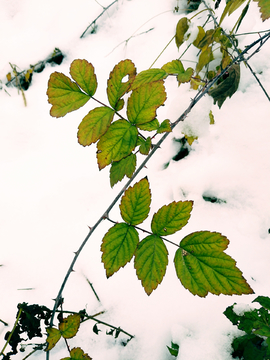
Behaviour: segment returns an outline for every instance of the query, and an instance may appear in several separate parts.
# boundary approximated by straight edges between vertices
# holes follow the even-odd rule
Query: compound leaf
[[[227,238],[220,233],[205,231],[191,233],[180,242],[180,248],[176,252],[174,260],[177,275],[183,286],[193,294],[204,298],[209,292],[217,295],[222,294],[228,295],[239,294],[252,294],[253,291],[242,276],[242,272],[235,266],[236,262],[228,255],[223,252],[227,247],[229,242]]]
[[[137,126],[147,123],[155,119],[156,113],[157,108],[161,106],[165,102],[166,98],[166,94],[164,85],[162,80],[157,81],[145,84],[134,90],[128,100],[127,109],[127,114],[129,121]]]
[[[139,237],[137,232],[134,227],[129,225],[125,223],[119,223],[110,228],[103,238],[101,246],[102,256],[102,261],[106,270],[106,274],[107,278],[112,275],[120,269],[120,267],[124,267],[131,259],[134,254],[136,248],[139,241]]]
[[[100,171],[102,169],[114,161],[119,161],[123,158],[129,155],[134,149],[136,145],[138,134],[138,129],[126,120],[117,120],[111,125],[107,131],[99,140],[97,147],[97,158]]]
[[[130,87],[136,76],[136,70],[135,66],[131,60],[127,59],[119,62],[114,68],[110,74],[107,84],[107,94],[110,105],[117,111],[121,110],[124,105],[124,101],[120,98],[129,91]],[[124,82],[121,80],[128,75],[128,81]],[[121,99],[123,101],[118,101]]]
[[[78,128],[78,135],[77,133],[79,143],[84,146],[90,145],[95,142],[106,132],[110,125],[113,119],[114,115],[114,110],[108,107],[103,106],[101,107],[97,107],[90,111],[83,119],[80,124]]]
[[[83,60],[77,59],[72,62],[70,68],[70,73],[72,77],[84,92],[88,94],[89,96],[93,96],[95,94],[97,87],[97,80],[96,76],[94,72],[94,68],[92,64],[85,60]]]
[[[145,141],[144,140],[140,146],[139,150],[141,154],[145,155],[149,155],[148,154],[151,148],[152,142],[151,144],[151,139],[149,136]]]
[[[50,115],[54,117],[64,117],[67,113],[78,109],[84,105],[90,99],[89,95],[82,92],[75,82],[73,82],[66,76],[63,73],[55,72],[50,75],[48,85],[47,94],[48,98],[48,102],[53,106],[50,111]]]
[[[92,360],[92,359],[88,354],[84,353],[82,349],[80,348],[72,348],[70,352],[70,357],[63,358],[60,360]]]
[[[157,133],[171,132],[172,131],[170,123],[170,120],[167,119],[162,122],[157,130]]]
[[[151,196],[148,179],[144,178],[137,183],[132,187],[129,187],[125,192],[121,200],[120,207],[121,215],[124,221],[129,224],[133,225],[137,225],[143,222],[147,217],[150,210]]]
[[[135,170],[136,166],[136,155],[132,153],[131,154],[117,162],[112,162],[112,164],[110,170],[110,184],[112,188],[117,182],[122,180],[126,174],[127,178],[131,178]]]
[[[160,80],[161,80],[167,77],[167,73],[163,69],[153,68],[154,69],[149,69],[141,72],[137,75],[133,83],[132,82],[131,90],[134,90],[143,85]]]
[[[178,231],[187,224],[188,220],[189,220],[191,211],[193,206],[193,201],[183,201],[175,202],[175,201],[167,205],[165,205],[159,209],[157,213],[155,213],[152,220],[151,225],[152,232],[156,235],[161,236],[173,234]]]
[[[137,276],[139,280],[141,280],[142,285],[146,293],[150,295],[155,288],[160,284],[165,274],[168,261],[168,252],[162,240],[159,236],[154,235],[150,235],[144,239],[140,242],[135,253],[135,257],[134,264],[136,271]]]
[[[190,81],[194,71],[191,67],[186,70],[185,71],[182,62],[179,60],[174,60],[170,62],[169,62],[164,65],[163,65],[162,69],[164,69],[168,74],[173,75],[177,75],[178,84],[180,85],[182,83],[188,82]]]
[[[80,325],[80,315],[78,314],[73,314],[63,319],[63,320],[59,325],[59,330],[62,336],[67,339],[74,337],[77,333]]]
[[[253,1],[258,2],[258,7],[259,5],[262,21],[266,21],[265,20],[270,18],[270,4],[268,0],[255,0]]]
[[[52,328],[46,328],[46,331],[48,335],[46,341],[48,343],[47,346],[46,351],[48,351],[52,349],[54,347],[61,337],[61,334],[59,330],[51,327]]]
[[[189,20],[185,17],[184,17],[180,19],[177,24],[175,38],[176,44],[178,48],[182,45],[184,41],[188,38],[190,34],[186,35],[187,32],[189,28],[190,20]]]

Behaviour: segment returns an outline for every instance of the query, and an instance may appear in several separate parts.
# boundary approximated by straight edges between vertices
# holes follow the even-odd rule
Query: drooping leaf
[[[63,117],[69,112],[76,110],[83,106],[91,97],[87,94],[82,92],[75,82],[73,82],[66,76],[63,73],[55,72],[50,75],[48,85],[47,94],[48,98],[48,102],[53,106],[50,111],[50,115],[54,117]]]
[[[265,296],[259,296],[256,298],[251,302],[256,302],[258,303],[265,308],[265,309],[270,310],[270,298]]]
[[[262,21],[264,21],[270,18],[270,4],[268,0],[255,0],[253,1],[258,2],[258,7],[259,5]]]
[[[154,235],[150,235],[141,241],[138,246],[135,253],[135,257],[134,264],[136,271],[137,276],[139,280],[141,280],[142,285],[146,293],[150,295],[157,287],[161,282],[165,274],[168,261],[168,252],[162,240],[159,236]]]
[[[132,153],[131,154],[117,162],[112,162],[112,164],[110,170],[110,184],[112,188],[117,182],[122,180],[123,179],[125,175],[129,178],[132,176],[135,170],[136,166],[136,155]]]
[[[151,227],[152,231],[155,235],[162,236],[174,234],[176,232],[186,225],[190,217],[190,215],[193,205],[193,201],[183,201],[175,202],[175,201],[167,205],[165,205],[158,210],[154,215],[151,223]]]
[[[176,45],[178,48],[182,45],[185,40],[187,40],[190,34],[186,34],[189,28],[190,22],[186,17],[184,17],[180,19],[177,24],[175,37]]]
[[[236,30],[235,28],[235,33],[237,32],[244,18],[248,11],[249,7],[249,1],[248,3],[243,10],[238,20],[237,19],[237,23],[235,24]],[[270,16],[270,6],[269,8],[269,18]]]
[[[162,122],[157,130],[157,133],[171,132],[172,131],[170,123],[170,120],[167,119]]]
[[[145,155],[149,155],[148,154],[151,148],[152,142],[151,144],[151,139],[149,136],[140,146],[139,150],[141,154]]]
[[[47,346],[46,351],[48,351],[52,349],[54,347],[61,337],[61,334],[59,330],[51,327],[52,328],[46,328],[47,336],[46,343],[47,341]]]
[[[150,210],[151,196],[148,179],[144,178],[137,183],[132,187],[129,187],[125,192],[121,200],[120,207],[121,215],[124,221],[129,224],[133,225],[137,225],[143,222],[147,217]]]
[[[119,267],[124,267],[131,259],[134,254],[136,248],[139,241],[139,237],[137,232],[134,227],[129,225],[125,223],[119,223],[112,226],[103,238],[101,247],[102,255],[102,261],[106,270],[106,274],[107,278],[111,276],[121,268]]]
[[[124,94],[128,92],[136,76],[136,69],[134,64],[131,60],[127,59],[119,62],[114,68],[110,74],[107,84],[107,93],[109,102],[112,107],[117,111],[121,110],[124,104],[124,102],[121,98]],[[124,82],[121,80],[128,75],[128,80]],[[118,101],[121,99],[123,101]]]
[[[129,155],[134,149],[136,145],[138,133],[138,129],[126,120],[117,120],[112,124],[104,135],[100,139],[97,145],[97,158],[100,171],[102,169],[114,161],[119,161],[123,158]]]
[[[78,314],[73,314],[63,319],[63,320],[59,325],[59,330],[62,336],[67,339],[74,337],[77,333],[80,325],[80,315]]]
[[[209,46],[209,45],[213,43],[214,37],[215,34],[217,30],[211,29],[206,31],[204,36],[201,40],[198,45],[198,48],[202,49]]]
[[[220,18],[219,27],[228,13],[228,15],[230,15],[236,10],[245,2],[248,0],[231,0],[229,1],[228,1],[224,10]],[[255,1],[257,0],[253,0]]]
[[[90,96],[92,96],[95,94],[97,87],[97,79],[95,74],[93,65],[87,61],[85,60],[75,59],[71,64],[70,69],[70,73],[72,77],[84,92]]]
[[[174,60],[170,62],[169,62],[162,66],[162,70],[163,68],[168,74],[173,75],[177,75],[178,84],[180,85],[182,83],[189,82],[194,72],[192,68],[189,68],[186,70],[185,71],[182,62],[179,60]]]
[[[219,233],[206,231],[202,231],[192,233],[185,237],[180,243],[181,248],[176,251],[174,261],[177,275],[183,286],[193,294],[204,298],[209,292],[217,295],[222,294],[228,295],[239,294],[252,294],[253,291],[243,277],[241,271],[235,266],[236,262],[228,255],[223,252],[227,247],[229,242],[227,238]]]
[[[140,129],[146,131],[153,131],[158,129],[160,125],[157,119],[155,119],[151,121],[144,124],[140,124],[138,125],[139,124],[135,125]]]
[[[157,108],[161,106],[165,102],[166,98],[166,94],[164,85],[162,80],[157,81],[143,85],[132,92],[131,96],[129,97],[127,107],[127,115],[129,120],[132,124],[139,125],[147,123],[155,119],[156,113]]]
[[[70,357],[63,358],[60,360],[92,360],[92,359],[88,354],[84,353],[82,349],[80,348],[72,348],[70,352]]]
[[[229,68],[225,78],[221,83],[209,90],[208,94],[213,97],[214,101],[214,105],[215,104],[217,103],[219,108],[221,108],[222,104],[223,104],[227,97],[230,97],[237,91],[240,79],[240,65],[235,63]]]
[[[78,141],[81,145],[86,146],[96,142],[108,129],[113,119],[114,115],[114,110],[108,107],[103,106],[101,107],[97,107],[90,111],[83,119],[80,124],[78,128]]]
[[[160,80],[165,79],[167,76],[166,71],[156,68],[150,68],[152,69],[145,70],[139,73],[132,84],[131,89],[134,90],[143,85]]]
[[[199,73],[202,69],[203,67],[207,65],[214,59],[211,46],[209,46],[201,52],[196,68],[196,72]]]
[[[203,28],[204,27],[198,26],[198,34],[196,38],[193,43],[194,46],[198,48],[202,48],[199,45],[202,40],[205,36],[205,32]]]

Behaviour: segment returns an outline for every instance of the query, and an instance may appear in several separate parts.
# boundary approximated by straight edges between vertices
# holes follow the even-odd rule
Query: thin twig
[[[94,294],[99,302],[100,302],[100,300],[92,284],[86,276],[86,281],[87,281],[91,288],[94,293]]]
[[[103,9],[102,13],[93,21],[92,22],[86,29],[82,34],[80,37],[81,38],[83,38],[86,33],[91,26],[96,23],[96,22],[104,13],[105,12],[114,4],[119,0],[114,0],[116,1],[113,1],[110,5],[105,8],[103,6],[104,11]]]

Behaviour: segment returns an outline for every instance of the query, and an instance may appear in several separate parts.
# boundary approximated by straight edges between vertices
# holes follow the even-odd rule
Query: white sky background
[[[94,65],[98,80],[96,98],[106,102],[106,83],[109,73],[120,60],[127,58],[132,60],[140,71],[148,68],[174,34],[176,25],[181,15],[172,13],[176,0],[121,0],[99,19],[97,33],[79,38],[86,28],[102,11],[101,6],[93,0],[62,1],[0,0],[0,78],[3,83],[12,63],[23,70],[45,58],[57,47],[66,55],[61,66],[47,66],[41,74],[34,74],[32,84],[26,93],[27,107],[15,88],[0,91],[0,107],[1,129],[0,139],[1,177],[0,195],[1,201],[0,215],[1,221],[0,288],[1,294],[0,318],[12,325],[15,320],[18,302],[43,304],[51,308],[73,256],[86,235],[89,227],[99,218],[122,187],[124,182],[110,189],[108,168],[99,172],[96,162],[95,147],[84,148],[77,143],[77,128],[81,120],[96,104],[92,101],[79,110],[59,119],[50,117],[46,93],[49,76],[54,70],[68,75],[70,63],[77,58],[86,59]],[[170,239],[178,243],[188,233],[199,230],[217,231],[228,237],[230,243],[226,252],[234,258],[255,294],[247,296],[208,296],[204,299],[194,296],[183,288],[176,276],[173,264],[175,249],[168,244],[170,256],[166,274],[160,286],[148,298],[136,277],[132,262],[109,279],[106,279],[99,249],[103,235],[111,225],[104,222],[93,234],[81,255],[64,291],[65,309],[77,311],[86,307],[89,315],[106,309],[101,319],[125,330],[136,336],[125,348],[105,334],[106,328],[97,336],[92,331],[93,321],[83,324],[76,339],[70,341],[71,346],[79,346],[93,358],[99,360],[159,360],[172,359],[166,348],[172,340],[180,345],[179,360],[230,360],[230,337],[238,332],[222,313],[233,302],[248,304],[258,295],[270,296],[269,284],[270,226],[269,102],[250,73],[242,64],[239,91],[219,109],[212,104],[212,99],[207,96],[198,103],[184,124],[178,127],[141,173],[136,181],[147,175],[149,179],[152,193],[152,214],[161,206],[175,200],[195,200],[190,221],[186,227]],[[158,112],[160,122],[167,117],[173,121],[187,108],[194,93],[187,84],[177,87],[173,79],[166,82],[168,98],[167,105]],[[181,136],[182,126],[191,127],[200,137],[189,156],[179,162],[171,163],[166,171],[161,167],[177,152],[171,138]],[[270,93],[269,43],[249,62]],[[261,22],[256,3],[251,3],[249,14],[241,26],[239,32],[256,31],[269,28],[269,21]],[[156,63],[157,67],[180,56],[173,41]],[[63,343],[51,355],[52,360],[69,356]],[[203,193],[227,200],[222,204],[213,204],[202,200]],[[241,49],[256,39],[256,35],[238,38]],[[240,12],[223,21],[229,31]],[[92,282],[101,300],[99,305],[84,276]],[[210,108],[214,113],[216,125],[208,125],[208,116]],[[118,204],[110,215],[116,220],[120,220]],[[1,346],[6,329],[0,322]],[[153,30],[124,42],[132,35],[148,31]],[[102,0],[103,7],[109,5],[112,1]],[[44,352],[35,356],[44,358]],[[186,67],[193,63],[183,62]],[[18,290],[27,288],[35,290]]]

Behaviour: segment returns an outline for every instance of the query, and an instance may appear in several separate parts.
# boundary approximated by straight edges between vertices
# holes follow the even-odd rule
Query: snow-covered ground
[[[96,33],[80,38],[85,29],[103,10],[99,3],[93,0],[64,1],[0,0],[0,78],[4,84],[6,74],[11,71],[9,63],[16,65],[22,70],[46,58],[57,47],[66,55],[60,67],[47,65],[43,72],[34,74],[31,87],[25,92],[27,107],[16,88],[3,88],[0,92],[1,219],[0,286],[1,295],[0,318],[10,324],[9,328],[0,323],[0,349],[4,344],[4,334],[14,323],[18,302],[43,304],[51,308],[74,254],[87,234],[88,228],[100,217],[124,184],[118,184],[111,190],[109,183],[109,170],[99,171],[96,163],[95,146],[84,148],[77,143],[77,127],[87,112],[97,104],[90,102],[84,107],[59,119],[50,117],[46,93],[49,76],[54,70],[68,74],[70,64],[75,58],[86,59],[94,65],[98,80],[96,98],[106,102],[106,83],[109,73],[117,62],[126,58],[132,59],[139,71],[148,68],[172,37],[180,15],[172,12],[175,6],[185,6],[176,0],[119,0],[97,20]],[[97,335],[91,330],[95,322],[90,321],[82,325],[77,338],[70,341],[71,346],[79,346],[95,360],[163,360],[172,358],[166,347],[172,341],[180,345],[178,360],[231,360],[230,343],[233,335],[239,333],[222,313],[232,303],[249,304],[258,295],[269,296],[270,222],[270,137],[269,102],[248,69],[242,64],[239,91],[219,109],[207,95],[196,106],[183,124],[179,125],[156,154],[137,180],[148,175],[152,194],[152,214],[161,206],[175,200],[194,199],[194,206],[189,224],[170,239],[178,242],[190,232],[200,230],[218,231],[227,236],[230,241],[227,253],[232,256],[256,294],[247,296],[208,296],[202,299],[185,290],[176,276],[173,264],[174,248],[169,246],[170,257],[166,275],[160,286],[148,298],[137,278],[132,262],[109,279],[106,278],[100,251],[101,239],[111,224],[105,222],[94,232],[77,262],[64,291],[65,309],[77,311],[86,307],[89,314],[105,311],[99,318],[136,336],[124,348],[119,341],[106,334],[106,328],[101,326],[102,332]],[[159,120],[168,118],[174,121],[187,108],[194,93],[187,84],[179,86],[171,79],[166,82],[168,96],[167,105],[159,111]],[[182,127],[191,127],[200,138],[193,143],[191,154],[178,162],[171,161],[166,171],[163,166],[178,152],[171,138],[181,136]],[[268,42],[249,62],[269,93],[270,91],[269,46]],[[261,22],[256,2],[251,4],[251,8],[239,31],[245,33],[269,28],[269,21]],[[173,41],[155,64],[160,66],[180,56]],[[63,343],[52,351],[52,360],[69,356]],[[239,38],[239,46],[243,48],[257,38],[257,34]],[[225,201],[220,203],[206,202],[202,196],[213,196]],[[226,19],[223,25],[229,29],[239,14]],[[215,125],[208,125],[208,115],[211,108],[215,117]],[[118,204],[110,215],[116,220],[120,220]],[[99,303],[87,282],[86,276],[93,285],[100,299]],[[112,1],[102,0],[102,6],[107,7]],[[44,353],[40,352],[34,357],[44,358]]]

